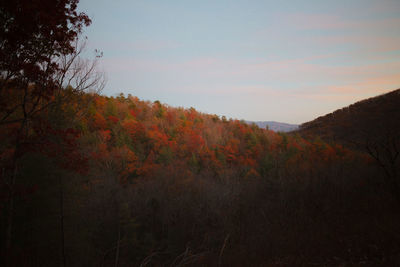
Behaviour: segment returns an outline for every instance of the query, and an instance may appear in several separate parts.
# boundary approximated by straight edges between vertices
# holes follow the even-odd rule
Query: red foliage
[[[106,129],[107,127],[107,122],[104,118],[103,115],[97,112],[94,116],[93,121],[94,125],[92,126],[96,129]]]
[[[108,115],[108,120],[112,122],[114,124],[118,123],[119,122],[119,118],[118,118],[114,116],[110,115],[109,117]]]

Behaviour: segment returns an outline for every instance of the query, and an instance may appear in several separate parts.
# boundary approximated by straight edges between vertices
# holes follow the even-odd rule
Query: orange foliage
[[[260,171],[266,166],[265,159],[275,162],[281,162],[290,169],[293,165],[304,170],[313,168],[315,162],[324,162],[328,164],[342,159],[350,153],[342,147],[337,145],[329,146],[321,141],[313,142],[297,137],[279,134],[269,130],[261,129],[255,126],[250,126],[237,120],[220,120],[217,116],[199,113],[194,109],[171,108],[158,102],[154,103],[145,102],[133,97],[127,100],[120,96],[116,102],[113,98],[106,98],[99,96],[95,98],[96,112],[92,118],[82,118],[89,122],[89,131],[96,131],[100,141],[97,147],[93,148],[92,159],[105,168],[111,168],[119,171],[121,182],[126,182],[127,177],[147,177],[152,175],[162,168],[176,167],[172,168],[182,174],[190,169],[195,172],[210,171],[215,175],[219,175],[236,168],[243,177],[258,177],[264,172]],[[103,117],[108,113],[106,102],[111,100],[117,111],[114,116],[107,115],[108,123]]]

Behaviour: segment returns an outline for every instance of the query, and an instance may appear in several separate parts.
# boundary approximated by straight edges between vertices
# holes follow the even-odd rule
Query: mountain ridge
[[[371,139],[373,135],[376,137],[384,135],[388,132],[400,132],[400,102],[400,88],[392,91],[362,100],[317,118],[311,121],[301,124],[296,132],[307,137],[314,136],[318,136],[327,141],[340,142],[348,144],[353,143],[362,139]]]
[[[259,128],[263,128],[264,130],[267,126],[269,128],[267,129],[277,132],[290,132],[298,129],[299,125],[280,122],[274,121],[244,121],[248,124],[256,124]]]

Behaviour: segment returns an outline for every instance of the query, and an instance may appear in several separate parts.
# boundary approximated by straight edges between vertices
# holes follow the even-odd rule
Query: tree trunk
[[[14,207],[14,190],[17,173],[17,166],[16,159],[14,164],[14,170],[11,178],[10,185],[9,200],[8,207],[6,237],[6,247],[5,245],[6,253],[6,267],[11,266],[12,250],[12,235],[13,229]]]
[[[116,250],[115,265],[113,266],[117,267],[118,265],[119,258],[120,242],[121,232],[120,225],[118,225],[118,237]]]
[[[18,173],[18,159],[20,155],[21,136],[25,129],[26,123],[26,117],[21,124],[21,125],[16,136],[14,151],[12,162],[13,174],[12,172],[9,187],[8,211],[7,217],[6,234],[5,254],[6,258],[5,262],[7,267],[11,266],[12,260],[12,245],[14,213],[14,191],[17,177]]]
[[[60,206],[60,220],[61,240],[61,254],[62,266],[64,267],[66,266],[65,249],[65,240],[64,221],[64,201],[63,197],[64,193],[63,188],[63,184],[62,175],[59,176],[60,194],[59,204]]]

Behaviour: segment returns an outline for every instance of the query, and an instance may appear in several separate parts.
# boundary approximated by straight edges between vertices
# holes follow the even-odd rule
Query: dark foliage
[[[382,95],[364,100],[309,122],[302,124],[298,133],[308,138],[314,138],[317,136],[328,142],[340,143],[357,150],[363,151],[371,156],[383,171],[385,175],[383,178],[388,188],[400,202],[400,107],[400,89]]]

